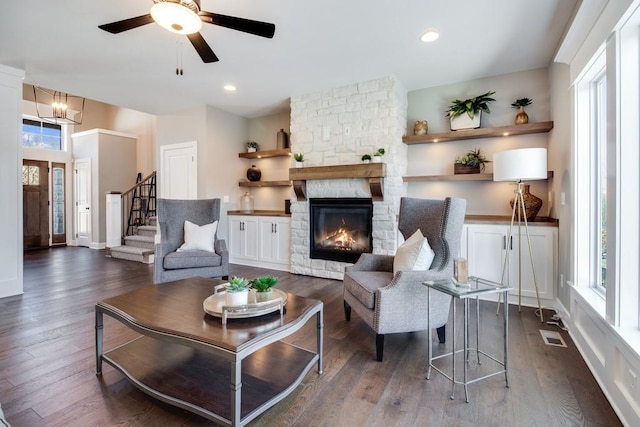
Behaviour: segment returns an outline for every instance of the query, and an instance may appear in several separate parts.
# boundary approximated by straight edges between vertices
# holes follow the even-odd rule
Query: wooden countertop
[[[485,215],[465,215],[465,223],[470,224],[509,224],[511,220],[511,216]],[[559,222],[558,219],[547,217],[542,217],[538,216],[533,220],[528,222],[529,225],[536,226],[553,226],[557,227]],[[517,224],[517,218],[514,222],[514,224]]]
[[[255,210],[251,213],[247,213],[239,210],[229,210],[226,215],[232,215],[255,216],[274,216],[289,217],[292,215],[287,214],[283,211],[273,210]]]

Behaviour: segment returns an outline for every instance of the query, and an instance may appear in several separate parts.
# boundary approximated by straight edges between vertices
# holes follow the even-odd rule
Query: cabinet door
[[[289,260],[290,223],[288,218],[272,217],[263,217],[260,221],[260,251],[259,256],[261,261],[288,264]]]
[[[556,250],[556,228],[535,226],[529,228],[529,235],[531,247],[530,253],[524,226],[521,230],[521,234],[517,235],[517,228],[514,232],[513,249],[511,253],[511,284],[515,289],[517,294],[519,276],[521,281],[521,296],[536,298],[535,284],[537,283],[539,297],[545,299],[554,299],[554,286]],[[532,259],[535,270],[535,283],[532,267]],[[518,261],[518,253],[521,249],[521,257]]]
[[[275,247],[277,251],[276,257],[276,261],[284,264],[289,265],[290,255],[290,218],[278,218],[276,222],[276,238]]]
[[[258,221],[255,217],[247,216],[229,216],[229,245],[230,257],[232,260],[239,259],[247,259],[256,260],[258,257]]]
[[[485,225],[467,225],[467,257],[469,265],[469,275],[501,283],[504,262],[508,228],[503,226]],[[504,278],[506,283],[508,271],[507,271]]]

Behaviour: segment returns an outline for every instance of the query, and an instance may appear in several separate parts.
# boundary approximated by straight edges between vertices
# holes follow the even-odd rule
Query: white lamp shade
[[[161,2],[153,5],[150,11],[152,18],[160,25],[164,28],[172,32],[180,34],[192,34],[198,32],[202,27],[202,22],[199,16],[191,9],[181,4],[168,2]]]
[[[499,152],[494,154],[493,161],[493,181],[526,181],[547,179],[547,148],[525,148]]]

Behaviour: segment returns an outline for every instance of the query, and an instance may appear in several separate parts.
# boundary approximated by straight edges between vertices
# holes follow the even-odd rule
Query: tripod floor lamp
[[[507,242],[512,242],[515,221],[517,220],[518,246],[518,306],[521,307],[522,280],[522,222],[524,227],[531,265],[533,280],[541,322],[543,322],[543,313],[540,301],[538,287],[528,226],[528,221],[534,218],[536,212],[527,219],[527,208],[523,194],[523,181],[547,179],[547,148],[525,148],[504,151],[495,153],[493,159],[493,181],[511,181],[517,184],[512,210],[512,214]],[[510,251],[506,249],[502,273],[502,283],[504,283],[506,270],[508,265]]]

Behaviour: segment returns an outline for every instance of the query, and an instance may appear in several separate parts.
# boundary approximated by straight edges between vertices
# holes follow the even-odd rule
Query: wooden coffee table
[[[219,280],[202,278],[190,278],[174,282],[147,286],[134,291],[98,302],[95,307],[96,347],[96,373],[101,376],[103,360],[113,366],[131,380],[136,387],[161,400],[226,425],[245,425],[292,392],[316,363],[318,374],[322,374],[323,323],[323,302],[288,294],[284,315],[277,312],[257,317],[228,320],[227,325],[222,325],[221,319],[204,313],[202,302],[213,293],[214,286],[224,282]],[[127,343],[103,353],[103,313],[118,320],[142,335]],[[315,315],[317,323],[316,352],[308,350],[280,341],[303,327]]]

